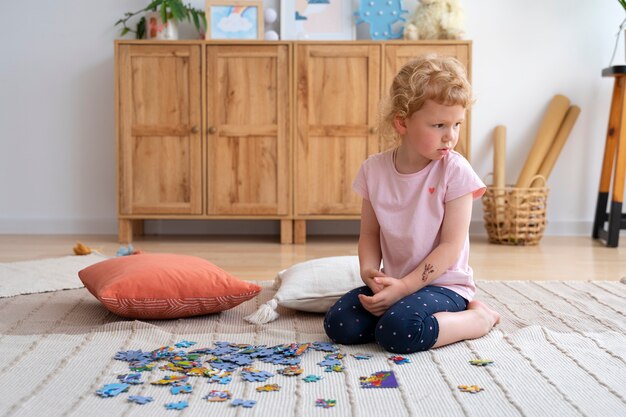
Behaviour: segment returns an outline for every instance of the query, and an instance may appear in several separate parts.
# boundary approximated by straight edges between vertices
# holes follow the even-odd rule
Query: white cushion
[[[249,322],[257,324],[265,323],[275,320],[279,315],[274,311],[278,305],[296,310],[319,313],[324,313],[343,295],[350,290],[364,285],[361,279],[358,256],[338,256],[315,259],[296,264],[287,269],[280,271],[275,278],[275,287],[277,291],[273,299],[261,306],[257,312],[245,318]]]

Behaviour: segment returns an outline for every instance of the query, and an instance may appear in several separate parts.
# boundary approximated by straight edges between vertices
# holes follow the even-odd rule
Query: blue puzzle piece
[[[197,344],[197,342],[182,340],[174,345],[175,347],[182,348],[187,348]]]
[[[238,369],[238,365],[232,363],[226,362],[224,362],[219,359],[215,358],[215,360],[211,359],[212,360],[207,361],[210,365],[212,368],[232,372]]]
[[[171,403],[167,403],[164,405],[166,409],[170,409],[181,410],[189,406],[188,402],[186,401],[179,401],[181,402]]]
[[[336,352],[338,349],[338,347],[332,343],[328,342],[313,342],[311,348],[319,351],[332,352]]]
[[[170,388],[170,390],[171,394],[176,395],[183,393],[191,393],[193,389],[191,385],[190,384],[186,384],[184,385],[175,385]]]
[[[337,359],[329,358],[327,358],[320,362],[318,362],[319,367],[320,366],[325,367],[331,367],[337,365],[341,365],[341,361]]]
[[[261,348],[250,354],[251,357],[254,358],[265,357],[270,356],[274,354],[274,350],[270,348]]]
[[[254,371],[254,372],[242,370],[241,374],[242,378],[243,379],[249,382],[264,382],[269,378],[274,376],[275,375],[271,373],[266,371]]]
[[[253,400],[233,399],[231,405],[234,406],[242,406],[246,408],[252,408],[256,403],[257,402]]]
[[[151,352],[144,352],[141,350],[130,350],[128,351],[119,351],[115,354],[114,359],[129,362],[134,362],[138,361],[151,360]]]
[[[234,363],[240,366],[245,366],[250,364],[254,361],[253,360],[250,356],[242,354],[229,354],[231,355],[226,355],[221,357],[222,360],[225,361]]]
[[[138,373],[131,373],[133,374],[128,374],[120,375],[119,374],[117,378],[121,381],[120,382],[134,385],[143,384],[143,381],[140,380],[142,374]]]
[[[127,391],[131,385],[124,383],[115,383],[113,384],[107,384],[101,389],[96,391],[96,395],[97,394],[103,397],[113,397],[118,395],[123,392]]]
[[[323,377],[311,374],[312,375],[309,375],[302,379],[306,382],[316,382],[322,379]]]
[[[128,401],[129,401],[142,405],[146,404],[153,401],[153,397],[143,396],[138,396],[134,395],[128,397]]]
[[[231,376],[220,376],[214,375],[209,378],[208,383],[217,383],[225,385],[231,382],[232,378]]]

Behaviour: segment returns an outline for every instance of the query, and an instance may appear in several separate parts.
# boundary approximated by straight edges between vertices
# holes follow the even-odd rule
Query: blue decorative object
[[[367,23],[370,25],[370,37],[374,40],[397,39],[402,38],[404,28],[402,28],[396,33],[392,33],[392,25],[399,21],[407,21],[401,15],[409,11],[402,8],[401,0],[359,0],[359,10],[355,13],[358,18],[356,24]]]

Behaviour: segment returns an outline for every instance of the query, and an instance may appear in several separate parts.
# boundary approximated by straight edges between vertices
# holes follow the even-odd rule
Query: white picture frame
[[[207,27],[205,39],[235,40],[242,39],[263,39],[264,28],[263,7],[263,2],[259,0],[206,0],[205,7],[205,13],[207,21]]]
[[[353,0],[329,0],[316,3],[310,0],[281,0],[281,8],[280,37],[284,40],[343,40],[350,41],[356,39],[356,33]],[[296,19],[296,13],[303,17]]]

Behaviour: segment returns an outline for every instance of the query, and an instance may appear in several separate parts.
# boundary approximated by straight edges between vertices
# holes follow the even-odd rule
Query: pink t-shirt
[[[401,278],[413,271],[433,250],[439,243],[446,202],[453,200],[472,192],[474,200],[481,197],[485,190],[485,185],[464,157],[453,151],[440,160],[431,161],[425,168],[413,174],[401,174],[395,169],[392,150],[370,156],[362,165],[353,184],[353,189],[360,195],[371,203],[380,226],[380,240],[384,271],[390,277]],[[469,251],[469,236],[467,236],[459,257],[451,267],[430,284],[451,289],[469,301],[473,299],[476,289],[473,279],[473,269],[468,265]]]

